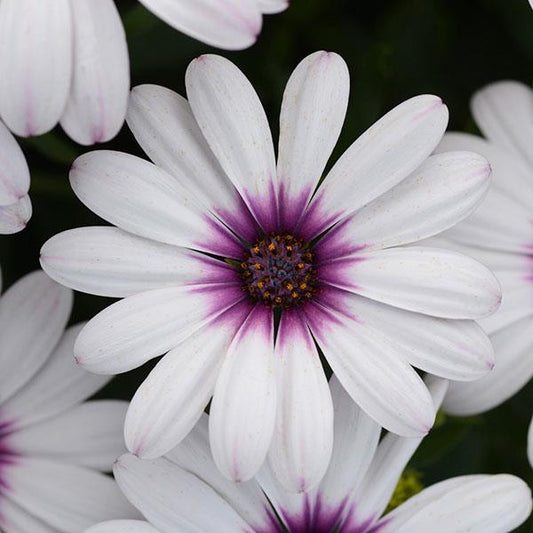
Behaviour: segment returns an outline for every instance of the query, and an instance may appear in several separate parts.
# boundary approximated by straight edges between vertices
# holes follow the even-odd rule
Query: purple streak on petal
[[[291,233],[297,229],[303,216],[313,191],[312,187],[308,187],[303,190],[296,196],[291,196],[282,182],[279,187],[279,201],[280,223],[280,231]]]
[[[260,234],[260,229],[252,214],[236,189],[235,191],[237,207],[230,210],[229,209],[217,208],[213,209],[213,214],[223,222],[227,226],[242,240],[249,243],[255,242],[258,238]]]
[[[197,279],[187,284],[193,286],[211,284],[228,284],[232,285],[241,282],[238,275],[238,271],[236,267],[228,263],[194,251],[188,251],[192,258],[198,262],[199,273]]]
[[[223,312],[238,303],[245,300],[245,294],[240,283],[234,282],[232,283],[216,283],[203,285],[191,286],[189,292],[192,294],[204,295],[205,299],[206,313],[206,318],[210,317],[214,319]]]
[[[353,265],[365,261],[365,257],[363,256],[352,255],[352,256],[326,262],[320,265],[319,276],[320,281],[335,287],[355,290],[358,287],[357,280],[353,278],[352,271]]]
[[[242,244],[236,236],[218,222],[211,217],[206,215],[204,218],[205,223],[209,228],[209,237],[192,244],[199,249],[206,250],[220,256],[232,258],[240,260],[243,256],[245,250]]]
[[[5,478],[5,468],[18,463],[20,456],[9,444],[9,436],[16,430],[15,423],[0,420],[0,497],[9,487],[9,486]]]
[[[278,207],[278,200],[273,178],[271,175],[268,193],[266,198],[258,198],[254,194],[249,192],[246,194],[249,207],[263,232],[266,233],[279,232],[280,230]]]
[[[301,237],[302,238],[309,241],[316,237],[333,226],[337,220],[341,219],[342,213],[336,212],[327,212],[323,205],[322,198],[319,190],[305,211],[298,224],[298,232]]]

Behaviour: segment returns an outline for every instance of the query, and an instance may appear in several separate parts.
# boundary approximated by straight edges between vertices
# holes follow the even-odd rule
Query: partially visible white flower
[[[146,7],[163,20],[176,29],[188,35],[206,43],[223,49],[234,50],[247,48],[253,44],[261,31],[263,14],[279,13],[288,7],[290,0],[142,0],[138,0]]]
[[[524,523],[531,511],[531,491],[523,481],[511,475],[474,475],[452,478],[431,486],[405,502],[389,514],[382,516],[402,472],[423,438],[403,438],[389,433],[379,442],[381,428],[358,408],[333,377],[331,388],[335,412],[335,432],[333,457],[325,477],[315,490],[298,494],[285,492],[275,480],[268,467],[264,467],[257,479],[238,485],[230,483],[220,475],[209,453],[206,414],[188,437],[165,457],[155,460],[143,460],[129,454],[122,456],[117,462],[114,470],[117,481],[127,498],[142,512],[146,521],[112,521],[91,527],[86,533],[150,533],[176,531],[281,533],[333,532],[342,533],[409,533],[430,531],[434,533],[504,533]],[[428,384],[435,403],[439,405],[447,385],[445,380],[430,378]]]
[[[28,194],[30,183],[30,172],[23,153],[13,136],[0,120],[0,234],[12,234],[24,229],[33,212]]]
[[[533,467],[533,416],[529,427],[528,433],[527,450],[527,451],[529,462],[532,467]]]
[[[111,478],[101,472],[110,471],[114,458],[124,450],[121,428],[127,407],[127,402],[102,400],[82,402],[108,382],[107,378],[90,374],[80,369],[72,358],[73,343],[82,325],[64,330],[70,314],[73,294],[51,280],[42,272],[33,272],[15,283],[0,299],[0,530],[7,533],[61,532],[66,533],[78,532],[99,520],[133,517],[137,514],[126,501]]]
[[[50,0],[45,2],[32,0],[1,0],[0,5],[0,115],[8,127],[17,135],[26,136],[40,135],[52,129],[59,121],[66,132],[76,142],[86,145],[111,140],[120,129],[125,119],[129,86],[129,59],[124,29],[113,0]]]

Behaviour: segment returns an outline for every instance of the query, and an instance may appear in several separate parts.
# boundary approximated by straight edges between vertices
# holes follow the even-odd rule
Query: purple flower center
[[[240,274],[243,281],[243,287],[253,301],[262,302],[269,307],[286,308],[294,308],[309,300],[317,290],[318,283],[316,273],[313,264],[313,255],[308,244],[290,234],[276,235],[266,236],[259,240],[249,249],[240,265]]]

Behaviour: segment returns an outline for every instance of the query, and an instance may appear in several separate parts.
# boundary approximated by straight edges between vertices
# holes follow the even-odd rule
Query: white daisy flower
[[[16,140],[0,120],[0,234],[13,234],[24,229],[32,214],[31,202],[28,194],[30,183],[30,172],[25,157]]]
[[[254,44],[261,31],[263,14],[272,14],[281,12],[289,6],[289,0],[218,0],[139,0],[144,6],[172,27],[192,37],[215,47],[230,50],[238,50],[246,48]]]
[[[211,398],[210,437],[216,464],[229,479],[250,480],[261,466],[269,449],[273,468],[287,487],[301,491],[319,482],[328,464],[332,445],[332,404],[317,345],[352,398],[382,426],[404,436],[423,436],[433,424],[434,410],[428,390],[412,366],[449,379],[470,380],[484,376],[493,366],[492,346],[474,319],[490,314],[499,306],[500,288],[492,273],[478,263],[460,254],[433,248],[400,246],[441,232],[469,214],[483,198],[489,184],[489,165],[483,157],[463,151],[429,157],[447,126],[447,110],[438,97],[426,95],[413,98],[393,109],[358,139],[338,161],[315,192],[342,126],[348,101],[349,79],[346,63],[334,53],[318,52],[305,59],[291,76],[283,99],[277,168],[268,120],[252,86],[237,67],[221,56],[202,56],[190,65],[186,78],[188,101],[167,89],[147,85],[133,89],[127,123],[154,164],[128,154],[100,150],[76,159],[69,178],[76,194],[92,210],[117,227],[80,228],[55,236],[42,247],[42,267],[57,281],[84,292],[124,298],[93,318],[78,337],[74,352],[81,366],[96,373],[122,373],[168,351],[136,393],[126,418],[125,433],[129,451],[149,459],[163,455],[183,439],[193,427]]]
[[[73,363],[72,352],[75,339],[81,328],[80,324],[64,330],[69,317],[72,301],[71,292],[52,281],[42,272],[35,272],[26,276],[10,287],[0,299],[0,337],[2,341],[0,352],[0,528],[4,533],[78,532],[103,519],[135,517],[137,513],[127,502],[113,480],[102,472],[109,471],[116,456],[124,449],[121,428],[128,403],[119,401],[83,401],[104,385],[109,379],[86,372]]]
[[[473,415],[489,410],[511,397],[533,377],[533,263],[532,259],[533,241],[533,148],[531,144],[533,137],[533,91],[525,85],[512,81],[502,81],[487,86],[474,95],[471,107],[475,119],[486,138],[462,133],[446,133],[438,151],[454,149],[474,150],[488,158],[493,168],[493,186],[484,201],[474,214],[457,226],[444,234],[440,242],[477,258],[493,270],[502,284],[503,298],[501,309],[491,317],[482,320],[481,324],[490,336],[495,349],[497,363],[493,372],[474,383],[452,383],[443,407],[450,413],[456,415]]]
[[[518,526],[527,519],[531,511],[531,491],[523,481],[511,475],[471,475],[452,478],[428,487],[386,515],[382,516],[402,472],[423,438],[403,438],[389,433],[379,442],[381,428],[351,401],[337,381],[333,378],[331,388],[335,411],[335,436],[333,457],[325,477],[316,490],[298,494],[285,492],[266,467],[257,478],[242,485],[233,484],[220,476],[209,453],[206,414],[187,438],[165,457],[153,460],[143,460],[129,454],[122,456],[114,466],[116,480],[126,496],[143,514],[146,521],[113,521],[92,526],[86,533],[154,533],[167,531],[232,533],[239,532],[272,533],[320,533],[408,533],[431,531],[437,533],[504,533]],[[429,386],[438,404],[446,388],[446,380],[430,379]]]
[[[40,135],[52,129],[59,122],[67,134],[76,142],[85,145],[108,141],[114,137],[122,127],[126,112],[130,83],[128,50],[123,25],[113,0],[54,0],[37,2],[33,0],[1,0],[0,5],[0,117],[13,132],[23,137]],[[263,13],[276,13],[288,7],[288,0],[150,0],[140,0],[143,4],[170,25],[189,35],[212,45],[228,49],[243,49],[253,44],[261,30]]]

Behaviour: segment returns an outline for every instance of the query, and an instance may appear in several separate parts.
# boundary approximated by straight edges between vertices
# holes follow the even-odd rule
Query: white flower
[[[23,153],[16,141],[4,124],[0,120],[0,234],[12,234],[24,229],[32,213],[32,208],[28,193],[30,182],[30,173]]]
[[[144,0],[138,0],[161,19],[176,29],[194,38],[216,47],[231,50],[237,50],[247,48],[253,44],[261,31],[263,14],[279,13],[287,8],[290,0]]]
[[[290,78],[283,100],[277,169],[270,129],[258,97],[246,77],[230,62],[218,56],[202,56],[190,65],[186,79],[189,102],[167,89],[148,85],[133,89],[127,123],[154,164],[127,154],[101,150],[77,158],[69,176],[76,195],[95,212],[118,227],[80,228],[57,235],[42,247],[43,268],[57,281],[84,292],[124,298],[99,314],[82,330],[75,347],[76,358],[85,368],[98,373],[122,373],[168,351],[136,393],[126,418],[125,433],[129,450],[146,458],[161,456],[185,438],[211,399],[210,436],[215,462],[227,477],[242,481],[252,478],[270,450],[271,465],[287,487],[301,491],[319,482],[327,466],[332,447],[332,405],[317,346],[353,399],[385,428],[405,436],[423,436],[433,424],[434,410],[429,392],[412,365],[448,379],[473,380],[492,369],[493,348],[474,319],[492,313],[499,305],[500,289],[493,275],[478,263],[454,252],[422,247],[399,247],[446,229],[469,214],[482,199],[489,184],[489,166],[483,157],[467,152],[452,152],[428,158],[447,127],[447,110],[438,97],[425,95],[410,99],[389,112],[348,149],[313,195],[342,127],[348,101],[349,79],[345,63],[338,55],[319,51],[304,60]],[[282,315],[274,345],[276,309]]]
[[[154,460],[143,460],[127,453],[118,460],[114,469],[116,480],[126,496],[141,512],[147,521],[116,521],[100,524],[90,528],[86,533],[153,533],[166,531],[234,533],[238,532],[279,533],[286,530],[290,533],[387,533],[419,533],[431,531],[437,533],[504,533],[518,526],[527,519],[531,511],[531,492],[523,481],[511,475],[472,475],[452,478],[431,486],[381,518],[401,473],[423,438],[404,438],[388,433],[378,444],[381,428],[352,402],[334,378],[331,389],[335,410],[335,435],[332,461],[322,483],[312,492],[296,494],[285,492],[276,482],[268,468],[263,469],[257,479],[237,486],[220,476],[209,453],[206,414],[188,437],[165,457]],[[430,379],[429,386],[437,405],[445,392],[446,381]]]
[[[89,374],[75,365],[72,358],[74,341],[80,329],[80,325],[64,330],[71,311],[72,293],[51,281],[43,272],[33,272],[15,283],[0,299],[0,529],[6,533],[54,531],[68,533],[78,532],[103,519],[134,517],[136,513],[125,500],[112,479],[102,473],[110,470],[114,459],[124,448],[120,429],[126,410],[126,402],[104,400],[83,402],[106,383],[107,378]]]
[[[16,135],[27,136],[39,135],[52,129],[59,121],[68,135],[77,142],[84,145],[107,141],[116,135],[123,123],[126,111],[129,86],[129,61],[124,29],[113,0],[1,0],[0,5],[0,117]]]
[[[448,412],[455,415],[471,415],[486,411],[500,404],[512,396],[533,377],[533,262],[532,258],[533,240],[533,92],[529,87],[515,81],[503,81],[489,85],[475,94],[472,100],[472,112],[486,139],[469,134],[455,133],[446,134],[438,150],[462,149],[473,150],[486,156],[493,168],[493,185],[485,200],[473,215],[443,235],[446,239],[445,243],[479,259],[493,270],[502,284],[503,298],[501,309],[492,316],[480,322],[489,334],[496,352],[496,365],[493,372],[474,383],[452,383],[444,405]]]

